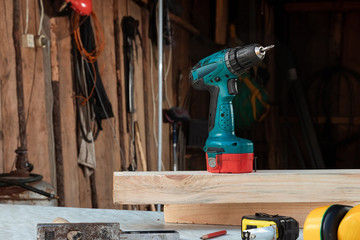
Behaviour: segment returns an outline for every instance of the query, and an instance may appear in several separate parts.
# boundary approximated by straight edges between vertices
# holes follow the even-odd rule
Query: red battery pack
[[[253,170],[253,165],[254,153],[229,154],[223,154],[225,153],[221,154],[217,154],[216,156],[216,166],[213,167],[209,166],[209,163],[208,154],[206,154],[207,167],[207,171],[209,172],[216,173],[251,173]],[[213,162],[212,165],[215,165]]]

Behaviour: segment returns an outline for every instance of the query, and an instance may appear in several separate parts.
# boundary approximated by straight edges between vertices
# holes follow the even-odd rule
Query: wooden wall
[[[142,43],[137,38],[138,54],[135,64],[135,112],[133,116],[138,130],[135,139],[138,170],[157,171],[157,50],[148,37],[150,1],[120,0],[93,1],[93,7],[104,29],[106,45],[104,51],[98,60],[99,69],[105,89],[112,105],[115,117],[102,122],[103,128],[95,144],[96,164],[95,176],[86,176],[77,161],[79,149],[76,122],[76,106],[74,96],[74,67],[71,52],[71,31],[68,17],[44,17],[43,33],[50,41],[51,46],[44,49],[21,48],[23,61],[25,108],[27,119],[27,131],[29,160],[35,167],[33,172],[43,175],[46,181],[65,190],[61,206],[114,208],[112,201],[112,172],[127,170],[131,161],[131,138],[126,110],[123,47],[121,21],[124,16],[131,16],[138,20]],[[317,96],[313,89],[306,88],[316,72],[332,65],[341,52],[341,64],[360,73],[357,43],[360,35],[354,30],[360,25],[358,10],[337,13],[306,11],[288,13],[289,32],[277,31],[283,12],[278,12],[276,7],[266,1],[255,3],[249,1],[244,5],[232,0],[228,4],[231,9],[234,4],[238,7],[230,10],[229,20],[237,26],[237,36],[247,44],[255,41],[265,45],[275,43],[287,33],[294,51],[300,76],[308,81],[305,85],[310,103],[314,103]],[[173,45],[164,47],[164,73],[170,65],[164,84],[163,109],[174,106],[185,107],[195,119],[206,119],[208,112],[208,93],[192,90],[188,79],[189,69],[197,60],[227,46],[215,44],[215,4],[222,1],[194,1],[178,0],[182,8],[181,21],[172,21]],[[253,140],[260,168],[298,168],[296,150],[291,143],[291,134],[298,140],[301,136],[299,122],[293,109],[284,68],[287,58],[280,57],[281,45],[277,45],[274,51],[269,53],[266,59],[270,76],[270,80],[266,87],[269,93],[271,110],[265,121],[254,125],[243,137]],[[15,155],[14,151],[18,146],[18,123],[15,72],[15,54],[12,34],[13,0],[3,0],[0,6],[0,64],[0,172],[6,173],[14,169]],[[357,160],[359,140],[358,98],[360,86],[357,80],[351,77],[348,82],[339,80],[332,96],[331,115],[332,129],[322,132],[330,134],[334,142],[327,142],[328,150],[324,150],[326,154],[336,156],[335,167],[355,168],[360,166]],[[163,166],[165,170],[172,170],[171,125],[163,123]],[[29,33],[36,34],[40,17],[38,0],[29,0]],[[63,180],[56,177],[56,149],[62,145]],[[193,162],[204,167],[204,153],[200,147],[187,156]],[[316,112],[315,104],[309,104],[313,117],[320,113],[317,130],[324,130],[324,111]],[[21,29],[25,29],[25,0],[21,0]],[[59,122],[54,124],[53,110],[59,111]],[[181,138],[183,151],[181,157],[185,155],[185,138],[183,132]],[[59,106],[55,106],[56,94],[57,87],[59,91]],[[338,146],[335,153],[330,151],[332,144]],[[298,147],[306,155],[300,139]],[[288,124],[292,132],[287,131],[284,121]],[[184,24],[184,20],[197,28]],[[244,11],[250,7],[252,12]],[[60,136],[59,143],[55,140]]]
[[[98,60],[100,74],[106,91],[111,103],[115,117],[102,122],[103,129],[95,143],[96,164],[95,181],[85,176],[77,161],[79,148],[77,144],[76,113],[73,84],[73,64],[71,52],[71,35],[68,17],[45,18],[43,34],[50,40],[51,48],[39,49],[21,48],[23,59],[25,106],[28,118],[27,129],[29,160],[34,166],[33,172],[44,176],[44,180],[56,186],[56,174],[54,128],[52,111],[53,107],[53,84],[58,84],[62,151],[64,175],[63,181],[64,193],[63,205],[71,207],[87,207],[114,208],[112,201],[112,172],[128,169],[130,161],[130,136],[127,124],[125,97],[123,49],[123,38],[121,28],[121,21],[124,16],[131,16],[140,22],[139,28],[143,43],[137,40],[138,54],[135,64],[135,112],[133,118],[138,125],[136,139],[137,148],[138,170],[142,171],[145,167],[141,160],[145,161],[147,166],[145,170],[157,170],[157,146],[154,135],[157,135],[157,98],[154,107],[152,92],[158,95],[157,72],[157,46],[150,47],[151,42],[148,37],[149,17],[149,10],[129,0],[106,0],[102,1],[93,1],[93,7],[104,30],[106,45],[104,51]],[[12,36],[12,13],[13,1],[5,0],[0,8],[0,40],[3,45],[0,49],[0,81],[1,85],[0,100],[0,172],[7,173],[14,168],[15,155],[14,151],[18,145],[18,126],[14,47]],[[189,35],[183,28],[173,25],[176,29],[175,40],[177,47],[175,51],[172,46],[165,47],[164,60],[164,71],[171,62],[164,90],[169,100],[162,103],[164,108],[180,105],[186,94],[177,97],[174,89],[182,89],[185,93],[189,86],[187,81],[178,82],[179,72],[187,71],[189,63],[186,44]],[[164,170],[171,170],[172,151],[169,124],[163,123],[163,149],[162,156]],[[29,33],[36,35],[40,17],[38,1],[29,0]],[[25,0],[21,0],[21,29],[24,29],[25,17]]]

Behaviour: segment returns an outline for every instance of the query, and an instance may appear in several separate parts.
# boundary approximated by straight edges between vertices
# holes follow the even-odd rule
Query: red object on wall
[[[78,13],[83,16],[86,15],[90,15],[92,11],[92,0],[65,0],[66,2],[71,4],[71,8]]]

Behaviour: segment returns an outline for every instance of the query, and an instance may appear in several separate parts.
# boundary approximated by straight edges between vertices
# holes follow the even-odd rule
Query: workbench
[[[240,226],[201,225],[195,224],[170,224],[164,222],[164,216],[162,212],[136,211],[104,209],[96,209],[57,207],[32,206],[26,205],[8,205],[0,204],[0,233],[1,239],[14,240],[29,240],[36,239],[36,227],[38,223],[51,223],[57,217],[61,217],[66,219],[71,222],[119,222],[121,229],[126,231],[147,229],[148,230],[162,230],[160,229],[177,230],[180,234],[180,238],[184,240],[199,239],[202,235],[221,230],[227,230],[228,234],[214,239],[219,240],[236,240],[241,239],[241,233]],[[299,240],[304,239],[300,236]]]

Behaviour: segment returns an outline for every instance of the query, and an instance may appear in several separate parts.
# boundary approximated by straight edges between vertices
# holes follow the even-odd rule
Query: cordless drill
[[[237,137],[234,130],[234,117],[232,102],[234,96],[238,93],[237,86],[237,77],[247,69],[259,63],[265,57],[266,51],[274,47],[274,45],[263,47],[257,44],[252,44],[242,47],[238,47],[222,50],[207,57],[198,62],[192,69],[190,75],[190,80],[193,87],[199,90],[206,90],[210,92],[210,104],[208,126],[209,134],[204,149],[206,153],[207,169],[209,172],[226,173],[239,173],[252,172],[254,155],[253,150],[253,143],[249,140]]]

